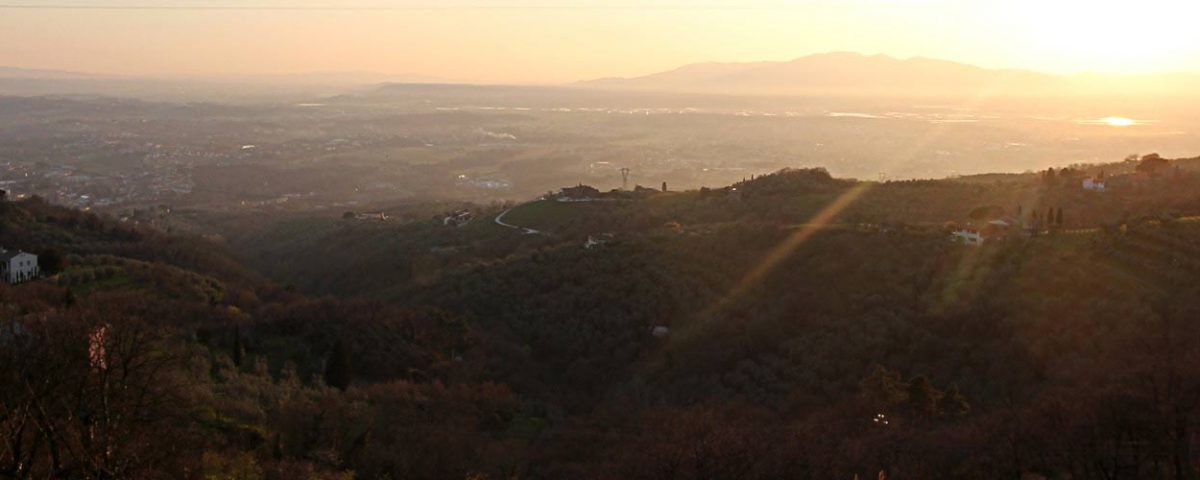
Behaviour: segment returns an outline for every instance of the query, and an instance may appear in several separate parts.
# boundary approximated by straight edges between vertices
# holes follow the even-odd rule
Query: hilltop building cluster
[[[476,215],[468,209],[461,209],[445,214],[442,220],[443,226],[452,226],[461,227],[470,223]]]
[[[1023,208],[1019,205],[1015,215],[1007,215],[1002,207],[996,206],[978,207],[971,214],[974,225],[960,226],[952,223],[948,225],[951,241],[968,245],[978,245],[1019,235],[1026,237],[1035,237],[1048,230],[1057,230],[1063,226],[1063,209],[1050,207],[1044,212],[1038,210],[1030,211],[1027,215],[1023,215]]]
[[[661,190],[636,185],[633,190],[626,190],[614,189],[608,192],[603,192],[592,186],[581,184],[574,186],[561,188],[559,193],[548,194],[546,198],[562,202],[614,201],[641,198],[668,191],[666,182],[663,182]]]

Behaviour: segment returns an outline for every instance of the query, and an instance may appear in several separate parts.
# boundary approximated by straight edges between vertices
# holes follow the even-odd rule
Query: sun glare
[[[1049,61],[1060,70],[1088,70],[1130,74],[1151,71],[1174,70],[1190,53],[1200,35],[1186,23],[1200,13],[1200,6],[1173,0],[1147,0],[1143,2],[1074,1],[1068,0],[1049,2],[1028,0],[1016,2],[1005,10],[1014,17],[1014,30],[1028,47],[1040,53],[1043,61]],[[1142,25],[1153,26],[1150,33],[1140,29]]]
[[[1128,127],[1133,125],[1137,122],[1133,119],[1122,117],[1106,117],[1100,120],[1105,124],[1109,126],[1116,127]]]

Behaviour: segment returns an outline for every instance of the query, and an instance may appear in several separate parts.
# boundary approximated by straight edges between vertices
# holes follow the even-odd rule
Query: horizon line
[[[608,5],[604,4],[560,5],[532,3],[526,4],[494,5],[467,4],[461,5],[316,5],[156,5],[136,3],[107,5],[68,3],[54,4],[0,3],[0,9],[35,10],[119,10],[232,11],[439,11],[466,10],[686,10],[788,10],[817,7],[822,8],[844,8],[852,5],[833,2],[820,2],[806,5],[740,5],[718,4],[692,5]],[[882,7],[896,7],[895,2],[877,1],[853,2],[855,6],[872,5]]]
[[[108,73],[78,70],[60,67],[34,67],[0,64],[0,69],[79,75],[117,79],[173,80],[247,80],[256,78],[316,75],[356,75],[385,77],[394,76],[429,77],[419,81],[395,80],[383,80],[382,83],[468,84],[472,85],[541,86],[567,86],[580,83],[604,81],[630,80],[670,72],[690,66],[712,64],[735,64],[787,63],[812,57],[839,54],[848,54],[866,57],[883,57],[897,61],[926,60],[954,63],[970,67],[997,72],[1023,72],[1062,78],[1096,75],[1119,78],[1185,75],[1200,76],[1200,71],[1188,70],[1166,70],[1125,73],[1094,70],[1062,72],[1015,66],[986,66],[971,62],[925,55],[900,56],[881,52],[869,53],[847,50],[829,50],[820,52],[777,60],[764,59],[756,60],[702,60],[665,67],[648,73],[625,76],[612,75],[579,79],[545,82],[453,79],[418,72],[390,73],[362,69],[346,70],[309,70],[269,72],[149,73]],[[243,7],[229,7],[230,11]]]

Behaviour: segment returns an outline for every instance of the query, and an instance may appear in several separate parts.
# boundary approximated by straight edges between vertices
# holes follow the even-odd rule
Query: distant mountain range
[[[103,76],[76,72],[56,70],[30,69],[0,66],[0,78],[15,79],[91,79],[107,78]]]
[[[185,101],[252,101],[308,98],[342,94],[366,87],[394,82],[407,83],[447,83],[442,79],[409,75],[393,75],[353,72],[317,72],[288,74],[188,77],[117,75],[96,74],[57,70],[29,69],[0,66],[0,95],[34,96],[49,95],[92,95],[130,97],[154,100]]]
[[[1149,95],[1168,93],[1191,93],[1200,76],[1189,74],[1170,74],[1123,76],[1098,74],[1056,75],[1016,69],[989,69],[958,62],[925,58],[898,59],[884,55],[864,55],[856,53],[838,52],[806,56],[794,60],[744,63],[705,63],[688,65],[669,71],[633,78],[610,78],[581,82],[579,86],[603,89],[743,94],[826,94],[966,96],[1024,96],[1114,94]]]
[[[368,72],[310,72],[275,74],[208,76],[185,77],[181,76],[118,75],[87,73],[71,71],[42,69],[31,69],[0,66],[0,78],[9,79],[27,79],[116,80],[197,83],[224,83],[249,84],[260,83],[289,84],[364,85],[381,84],[390,82],[413,83],[451,83],[447,80],[434,77],[416,75],[392,75]]]
[[[607,78],[560,86],[473,85],[418,75],[391,75],[351,72],[320,72],[289,74],[196,77],[120,76],[63,71],[0,67],[0,95],[50,95],[73,94],[132,96],[141,98],[221,100],[249,96],[259,98],[337,95],[372,85],[391,92],[399,88],[450,85],[487,96],[512,90],[529,93],[553,91],[574,96],[579,89],[662,94],[777,95],[874,96],[985,97],[1104,96],[1125,96],[1200,97],[1200,75],[1184,73],[1135,75],[1088,74],[1058,75],[1018,69],[990,69],[958,62],[918,57],[902,59],[879,55],[837,52],[805,56],[794,60],[735,63],[703,63],[687,65],[668,71],[632,78]]]

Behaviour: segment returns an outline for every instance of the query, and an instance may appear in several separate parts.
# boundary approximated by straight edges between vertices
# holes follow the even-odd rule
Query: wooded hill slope
[[[1197,474],[1193,434],[1200,392],[1200,291],[1200,230],[1197,180],[1187,160],[1120,190],[1082,192],[1079,177],[1136,171],[1134,163],[1001,177],[881,183],[834,179],[820,170],[783,171],[718,190],[662,193],[641,200],[573,203],[574,213],[514,215],[520,221],[545,221],[532,236],[491,222],[506,206],[476,207],[476,220],[464,227],[447,226],[432,216],[398,223],[321,219],[248,230],[224,248],[199,239],[157,233],[35,202],[5,203],[2,221],[5,246],[61,252],[63,272],[56,278],[0,289],[5,315],[0,364],[4,414],[0,419],[0,472],[16,478],[845,478],[887,475],[892,478],[1009,478],[1026,474],[1078,478],[1188,478]],[[951,242],[944,223],[986,223],[996,206],[1021,220],[1063,209],[1063,224],[973,247]],[[272,248],[265,272],[299,288],[280,287],[245,270],[237,262]]]

